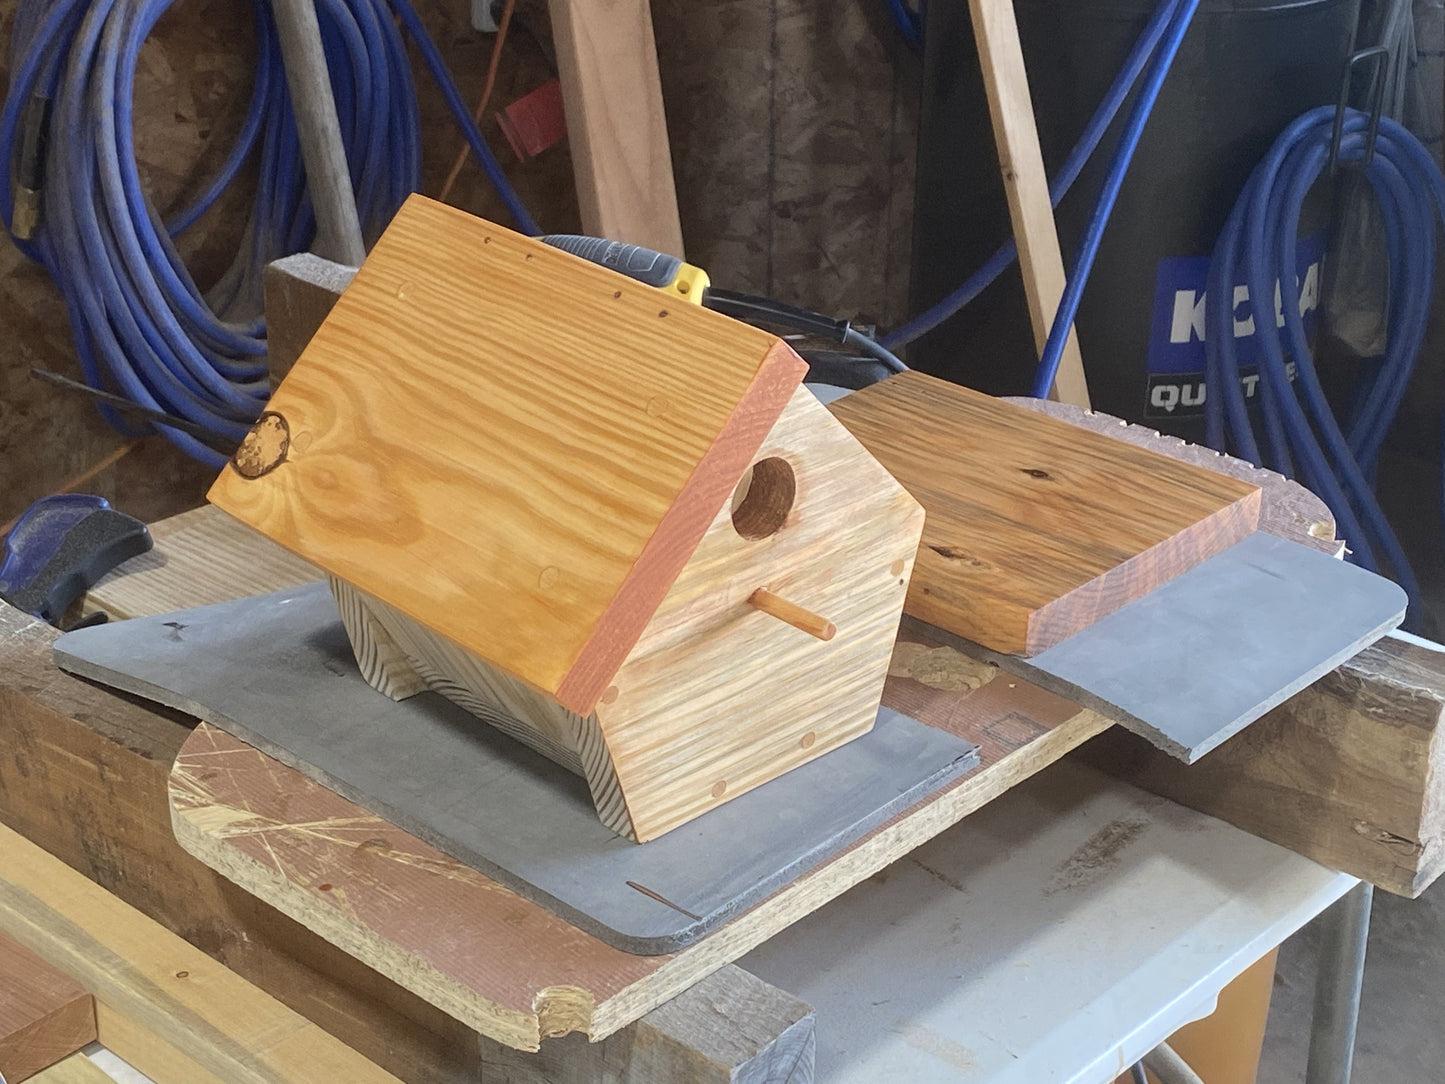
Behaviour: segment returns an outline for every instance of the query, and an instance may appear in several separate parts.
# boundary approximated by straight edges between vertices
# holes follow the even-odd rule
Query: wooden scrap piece
[[[75,1053],[53,1065],[30,1079],[32,1084],[114,1084],[113,1078],[100,1068],[83,1053]]]
[[[209,494],[212,501],[326,571],[582,714],[591,711],[792,396],[806,368],[777,337],[693,305],[670,303],[651,287],[423,197],[412,196],[397,215]]]
[[[397,1084],[394,1077],[9,828],[0,826],[0,930],[52,967],[78,980],[96,996],[95,1037],[127,1062],[158,1080],[184,1080],[191,1084]]]
[[[0,934],[0,1078],[11,1084],[18,1084],[72,1054],[97,1038],[94,998],[80,984],[11,939]]]
[[[1258,487],[1094,433],[912,370],[835,401],[829,408],[888,470],[925,506],[927,517],[905,612],[996,651],[1027,656],[1043,651],[1255,531],[1261,502]]]

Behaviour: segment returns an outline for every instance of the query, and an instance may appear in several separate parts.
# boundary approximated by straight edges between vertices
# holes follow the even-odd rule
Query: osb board
[[[1001,653],[1032,655],[1052,646],[1252,533],[1259,521],[1260,488],[915,372],[906,372],[834,402],[830,409],[925,507],[928,516],[906,607],[908,614]]]
[[[689,949],[667,956],[635,957],[611,948],[218,729],[202,724],[182,748],[171,781],[173,824],[181,846],[258,896],[476,1030],[518,1049],[535,1049],[542,1038],[578,1029],[596,1040],[614,1032],[880,869],[1108,726],[1103,717],[921,638],[898,645],[885,691],[885,704],[981,745],[981,767],[924,804],[893,819],[832,860]]]
[[[274,395],[261,422],[210,491],[210,500],[309,561],[584,715],[592,709],[794,392],[806,367],[780,339],[698,307],[668,303],[653,288],[415,194],[403,207]],[[280,431],[273,448],[256,434]]]
[[[683,230],[690,260],[708,269],[714,283],[865,321],[896,324],[908,315],[914,161],[921,65],[891,22],[885,4],[805,0],[737,0],[723,5],[653,0],[653,16]]]

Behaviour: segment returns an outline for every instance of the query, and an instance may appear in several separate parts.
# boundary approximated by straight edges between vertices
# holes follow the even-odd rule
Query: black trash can
[[[1203,439],[1203,283],[1212,246],[1249,174],[1287,124],[1309,109],[1335,101],[1358,19],[1359,0],[1203,0],[1144,132],[1083,296],[1077,326],[1094,408],[1197,441]],[[1009,218],[966,0],[929,0],[918,167],[912,292],[915,312],[934,304],[978,268],[1009,234]],[[1051,176],[1061,166],[1155,8],[1150,0],[1014,0],[1044,155]],[[995,394],[1028,394],[1037,358],[1017,264],[955,317],[910,347],[909,362],[917,368]],[[1127,104],[1057,213],[1066,267],[1070,266],[1128,111]],[[1328,200],[1318,199],[1301,229],[1299,282],[1288,285],[1312,324],[1318,305]],[[1251,391],[1249,321],[1235,321],[1247,393]]]

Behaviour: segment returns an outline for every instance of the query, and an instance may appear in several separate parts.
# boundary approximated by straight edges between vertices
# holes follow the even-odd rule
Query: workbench
[[[596,1045],[574,1034],[530,1055],[487,1040],[210,871],[181,850],[172,832],[166,780],[192,722],[61,674],[48,657],[54,630],[9,610],[0,614],[0,731],[13,754],[0,765],[0,818],[407,1081],[474,1081],[480,1064],[503,1080],[592,1079],[605,1071],[640,1081],[644,1054],[701,1079],[807,1080],[816,1009],[823,1079],[842,1063],[957,1075],[962,1049],[978,1064],[964,1079],[1051,1079],[1102,1080],[1207,1006],[1224,983],[1355,884],[1353,879],[1083,767],[1065,764],[1020,790],[1021,781],[1105,727],[1091,712],[1066,711],[1045,734],[994,748],[994,767],[969,785],[993,800],[913,855],[888,867],[813,915],[734,943],[734,950],[681,980],[670,1001]],[[1287,802],[1310,810],[1310,838],[1290,844],[1402,892],[1422,888],[1438,871],[1438,723],[1445,696],[1427,653],[1391,641],[1242,735],[1255,778],[1218,784],[1233,755],[1225,748],[1208,795],[1183,795],[1199,805],[1256,789],[1274,772],[1270,803],[1235,801],[1231,817]],[[158,551],[107,586],[111,606],[164,611],[273,588],[309,572],[275,551],[239,553],[222,545],[216,512],[199,511],[157,528]],[[1170,787],[1170,767],[1110,734],[1109,748],[1084,751],[1160,791]],[[1356,808],[1382,760],[1415,765],[1414,790],[1392,777],[1389,793],[1417,796],[1366,820]],[[1296,745],[1313,764],[1326,757],[1349,786],[1316,787],[1290,760]],[[899,989],[868,993],[900,958],[913,1004],[898,1010]],[[1373,721],[1387,730],[1398,749],[1358,734]],[[1009,1009],[1008,990],[1031,1000],[1023,1018]],[[1070,995],[1046,1005],[1034,997],[1044,989]],[[1168,885],[1194,908],[1171,907]],[[1362,830],[1385,819],[1388,831]],[[1154,919],[1125,924],[1127,913]]]

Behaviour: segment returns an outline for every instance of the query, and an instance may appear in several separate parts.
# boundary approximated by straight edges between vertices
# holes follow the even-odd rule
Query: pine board
[[[803,361],[776,337],[695,306],[670,303],[650,287],[441,204],[414,195],[407,201],[275,394],[255,433],[211,488],[210,500],[297,554],[583,714],[591,710],[779,416],[804,374]]]
[[[18,1084],[77,1051],[97,1037],[94,999],[80,984],[11,939],[0,934],[0,1079]]]
[[[331,1036],[7,827],[0,826],[0,930],[50,965],[80,982],[95,995],[97,1039],[119,1056],[156,1080],[236,1084],[393,1084],[397,1080]]]
[[[912,616],[998,652],[1026,656],[1040,653],[1254,532],[1259,520],[1260,490],[1254,486],[913,371],[836,400],[829,408],[926,509],[927,517],[905,609]]]

